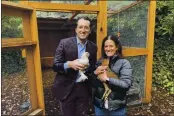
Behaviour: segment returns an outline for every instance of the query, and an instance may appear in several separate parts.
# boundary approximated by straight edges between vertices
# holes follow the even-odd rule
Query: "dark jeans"
[[[95,110],[95,115],[98,116],[126,116],[126,108],[124,108],[117,110],[113,111],[109,111],[105,109],[100,109],[96,106],[94,106]]]
[[[65,116],[84,116],[85,114],[85,112],[87,109],[89,101],[89,94],[87,86],[88,85],[84,82],[80,82],[82,83],[76,83],[73,88],[71,92],[65,100],[61,100],[60,103],[62,114]]]

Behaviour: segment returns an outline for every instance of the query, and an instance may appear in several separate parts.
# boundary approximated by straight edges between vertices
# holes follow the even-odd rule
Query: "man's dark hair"
[[[82,19],[86,20],[90,22],[90,29],[92,27],[91,20],[90,18],[86,16],[81,16],[83,17],[78,17],[77,19],[76,26],[77,28],[77,24],[80,19]]]

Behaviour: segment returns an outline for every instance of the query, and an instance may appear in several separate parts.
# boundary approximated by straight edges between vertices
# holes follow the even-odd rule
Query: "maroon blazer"
[[[78,58],[78,54],[77,41],[76,37],[69,37],[71,38],[66,38],[61,40],[56,50],[55,56],[54,59],[53,70],[58,73],[57,74],[53,85],[52,91],[53,89],[53,94],[56,98],[58,100],[64,100],[68,96],[72,89],[77,77],[78,71],[76,71],[70,68],[65,71],[64,68],[64,64],[65,62],[74,60]],[[89,76],[89,74],[93,72],[95,69],[96,58],[97,50],[97,45],[92,42],[88,40],[86,47],[86,52],[88,52],[90,54],[89,59],[90,66],[86,69],[86,73],[84,73],[88,76],[88,80],[89,88],[90,89],[90,85],[91,83],[90,81],[92,77]]]

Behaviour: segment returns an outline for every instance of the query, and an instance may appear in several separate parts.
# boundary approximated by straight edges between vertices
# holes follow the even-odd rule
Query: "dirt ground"
[[[0,89],[2,90],[1,95],[1,115],[20,115],[24,112],[31,108],[31,105],[29,101],[29,94],[27,86],[28,82],[27,78],[22,78],[28,76],[24,74],[13,74],[8,77],[10,78],[2,78],[1,83],[2,88]],[[143,104],[137,107],[132,108],[128,108],[128,116],[160,116],[174,116],[174,95],[168,95],[166,90],[160,88],[154,87],[153,86],[152,93],[152,99],[151,103],[147,104]],[[42,76],[43,76],[44,96],[46,115],[47,115],[53,116],[51,115],[57,115],[55,116],[61,115],[59,103],[52,97],[51,90],[51,86],[53,82],[55,75],[55,73],[50,69],[48,70],[43,70]],[[87,112],[88,116],[94,116],[94,110],[92,104],[90,104]]]
[[[147,104],[143,104],[140,106],[133,108],[128,108],[128,116],[141,116],[139,115],[148,116],[174,116],[174,95],[168,95],[166,90],[161,89],[156,87],[153,87],[152,94],[152,99],[151,103]],[[55,73],[50,70],[46,70],[44,71],[43,71],[44,89],[45,103],[46,111],[46,115],[61,115],[59,104],[56,100],[51,97],[51,95],[50,88],[55,76]],[[87,112],[88,116],[94,116],[94,110],[92,105],[90,104]]]
[[[29,90],[28,85],[28,76],[26,72],[19,72],[21,73],[16,73],[9,75],[6,77],[1,77],[1,115],[20,115],[30,109],[31,109],[30,98]]]

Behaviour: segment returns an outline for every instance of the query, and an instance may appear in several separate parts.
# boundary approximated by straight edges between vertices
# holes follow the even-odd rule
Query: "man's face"
[[[84,40],[87,39],[88,35],[89,37],[90,31],[90,22],[87,20],[81,19],[77,22],[77,26],[75,30],[77,35],[80,40]]]

